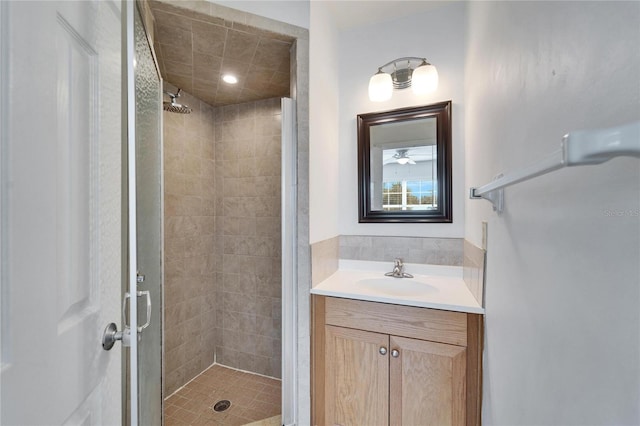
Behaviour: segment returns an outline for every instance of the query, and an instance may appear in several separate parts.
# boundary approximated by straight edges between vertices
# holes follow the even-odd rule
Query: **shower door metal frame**
[[[135,72],[134,68],[135,54],[135,2],[131,1],[123,2],[125,21],[125,39],[126,81],[127,99],[126,103],[127,135],[127,205],[128,249],[127,280],[126,290],[129,295],[137,295],[137,229],[136,222],[137,214],[136,205],[136,133],[135,129],[136,113]],[[129,391],[122,393],[127,396],[123,402],[129,404],[128,413],[125,420],[129,426],[138,426],[138,420],[138,328],[137,297],[133,296],[131,301],[128,305],[129,325],[133,337],[130,341],[127,365]]]
[[[297,317],[298,294],[296,282],[297,274],[297,139],[296,107],[295,101],[289,98],[281,98],[282,119],[281,142],[281,188],[282,252],[282,292],[281,296],[282,308],[282,412],[281,424],[286,425],[296,425],[298,420],[297,399],[297,367],[298,357],[297,344],[298,340]]]

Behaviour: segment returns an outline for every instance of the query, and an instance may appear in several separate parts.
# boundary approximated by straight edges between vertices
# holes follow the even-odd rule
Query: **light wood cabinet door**
[[[312,390],[312,424],[316,426],[335,425],[380,426],[384,425],[403,426],[481,426],[482,357],[483,317],[479,315],[328,297],[313,295]],[[379,354],[380,347],[386,347],[386,355]]]
[[[333,326],[325,326],[325,382],[326,389],[325,398],[325,425],[360,426],[364,425],[373,426],[388,424],[389,372],[389,357],[388,353],[389,335]],[[380,348],[384,348],[385,355],[380,353]]]
[[[465,391],[466,349],[463,347],[414,339],[391,336],[390,341],[390,410],[389,423],[394,426],[399,425],[423,426],[432,425],[437,426],[452,425],[465,425]]]

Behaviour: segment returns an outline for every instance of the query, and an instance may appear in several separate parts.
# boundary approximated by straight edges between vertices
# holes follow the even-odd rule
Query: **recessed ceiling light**
[[[233,76],[235,75],[228,74],[226,74],[222,76],[222,80],[227,83],[230,84],[236,84],[238,81],[237,77]]]

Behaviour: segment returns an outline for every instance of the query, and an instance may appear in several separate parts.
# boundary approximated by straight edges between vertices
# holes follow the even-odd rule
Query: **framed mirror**
[[[415,222],[438,223],[452,223],[452,153],[451,130],[451,101],[374,113],[361,114],[357,116],[358,136],[359,223],[376,222],[407,223]]]

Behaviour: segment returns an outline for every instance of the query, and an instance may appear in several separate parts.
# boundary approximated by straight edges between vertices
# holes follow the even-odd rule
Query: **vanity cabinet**
[[[482,329],[482,315],[480,315],[313,295],[312,400],[313,425],[480,425]]]

